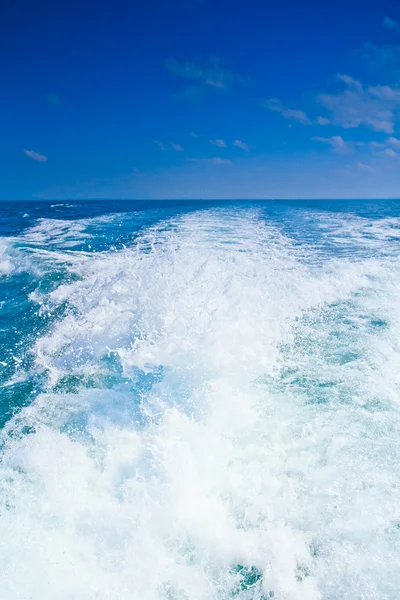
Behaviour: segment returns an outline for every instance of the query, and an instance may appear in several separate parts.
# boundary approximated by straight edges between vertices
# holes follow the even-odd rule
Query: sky
[[[48,1],[2,0],[0,12],[0,64],[2,95],[0,126],[0,200],[104,198],[150,199],[173,198],[400,198],[400,2],[396,0],[279,0],[178,0]]]

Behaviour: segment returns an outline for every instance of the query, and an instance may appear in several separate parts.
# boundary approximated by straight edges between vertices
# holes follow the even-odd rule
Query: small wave
[[[0,277],[6,277],[12,274],[14,270],[14,266],[11,257],[9,253],[9,245],[7,241],[0,239]]]

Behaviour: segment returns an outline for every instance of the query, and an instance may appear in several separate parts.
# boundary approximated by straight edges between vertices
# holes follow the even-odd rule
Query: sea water
[[[11,600],[398,600],[400,589],[400,201],[362,202],[73,202],[0,203],[0,598]]]

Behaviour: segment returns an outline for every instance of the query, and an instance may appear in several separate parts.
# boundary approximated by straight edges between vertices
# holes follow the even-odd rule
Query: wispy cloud
[[[323,143],[331,146],[332,150],[338,153],[344,154],[353,153],[357,148],[361,148],[366,151],[368,150],[375,155],[386,156],[394,158],[397,156],[400,151],[400,139],[393,137],[389,137],[382,141],[347,141],[338,135],[330,137],[313,137],[312,140]]]
[[[171,142],[171,147],[177,152],[182,152],[184,151],[184,147],[181,145],[180,144]]]
[[[165,145],[161,142],[157,140],[152,140],[152,144],[153,143],[162,151],[166,151],[166,149]]]
[[[338,79],[345,85],[345,89],[335,94],[321,94],[317,99],[319,103],[331,112],[331,120],[333,124],[346,128],[355,128],[364,125],[375,131],[390,133],[394,132],[395,110],[400,104],[400,90],[386,85],[370,86],[366,87],[359,81],[345,75],[339,75]]]
[[[189,133],[190,136],[196,139],[198,138],[198,134],[195,132],[193,131]]]
[[[201,158],[190,158],[189,160],[196,163],[201,164],[209,164],[219,166],[232,164],[232,161],[228,159],[224,159],[219,157],[215,157],[207,159]]]
[[[198,101],[208,90],[225,91],[230,90],[234,84],[244,82],[244,79],[227,68],[223,67],[219,58],[213,57],[205,63],[201,64],[194,62],[179,62],[172,58],[167,59],[165,66],[170,73],[176,76],[193,82],[187,86],[178,94],[181,98],[192,101]]]
[[[271,98],[263,104],[264,108],[277,112],[281,114],[283,118],[298,121],[304,124],[310,124],[311,122],[305,112],[300,110],[287,108],[284,106],[282,104],[278,98]]]
[[[240,140],[235,140],[233,145],[247,152],[249,152],[249,145],[244,142]]]
[[[387,85],[381,85],[367,86],[355,79],[346,75],[338,75],[337,78],[341,85],[341,90],[334,93],[320,94],[316,99],[318,103],[331,113],[327,116],[319,116],[315,119],[311,119],[304,110],[290,109],[286,107],[276,98],[272,98],[263,104],[265,108],[280,113],[283,118],[297,121],[305,125],[336,125],[346,129],[358,127],[362,125],[367,127],[374,131],[382,132],[390,134],[394,132],[400,106],[400,87]]]
[[[221,148],[226,148],[226,144],[224,140],[220,139],[212,140],[211,138],[209,141],[210,145],[211,144]]]
[[[370,71],[371,71],[379,77],[385,77],[386,81],[398,82],[400,75],[400,45],[390,45],[377,46],[368,42],[362,49],[361,55]]]
[[[383,149],[392,148],[399,150],[400,150],[400,140],[394,137],[388,137],[390,138],[387,138],[383,141],[374,141],[376,140],[370,141],[365,143],[365,146],[369,147],[372,151],[378,151]]]
[[[320,116],[318,116],[315,121],[315,124],[322,125],[327,125],[331,124],[331,122],[328,118]]]
[[[227,165],[232,164],[232,161],[228,159],[223,159],[219,157],[214,157],[210,159],[210,162],[214,165]]]
[[[356,163],[356,167],[361,170],[363,171],[367,171],[371,172],[375,169],[371,166],[365,163],[359,161]]]
[[[307,114],[303,110],[293,109],[288,108],[284,106],[278,98],[271,98],[262,104],[266,109],[280,113],[282,117],[288,120],[294,120],[306,125],[318,124],[319,125],[326,125],[330,124],[330,120],[327,118],[322,116],[318,116],[315,120],[310,119]]]
[[[369,145],[371,149],[379,149],[384,148],[386,144],[383,142],[373,141],[371,141],[367,144]]]
[[[391,158],[400,159],[400,154],[395,151],[392,148],[388,148],[384,150],[381,153]]]
[[[400,149],[400,139],[393,137],[389,137],[388,139],[387,137],[386,143],[390,146],[394,148]]]
[[[385,17],[382,22],[382,25],[387,28],[390,29],[400,31],[400,23],[394,19],[390,17]]]
[[[28,157],[37,162],[47,162],[48,160],[49,159],[45,156],[33,150],[23,150],[23,151]]]
[[[205,85],[215,88],[222,89],[229,89],[238,77],[231,71],[221,66],[221,61],[217,58],[212,58],[206,66],[202,66],[194,62],[186,62],[180,63],[174,59],[171,58],[166,61],[166,66],[167,70],[176,76],[195,81],[199,81]]]
[[[336,135],[331,137],[313,137],[312,140],[330,145],[333,151],[339,153],[344,154],[349,153],[354,151],[354,147],[358,142],[348,142],[344,140],[341,136]]]

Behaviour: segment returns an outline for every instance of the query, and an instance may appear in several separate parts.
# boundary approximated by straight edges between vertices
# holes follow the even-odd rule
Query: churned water
[[[400,598],[400,202],[249,202],[215,203],[164,202],[0,203],[0,596],[6,600],[386,600]]]

